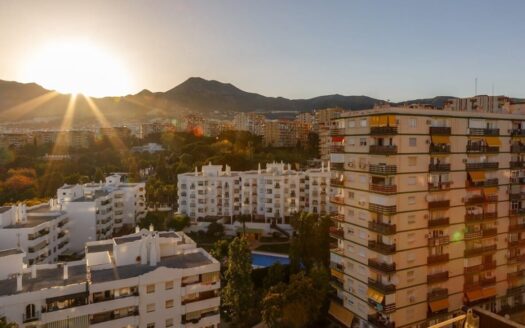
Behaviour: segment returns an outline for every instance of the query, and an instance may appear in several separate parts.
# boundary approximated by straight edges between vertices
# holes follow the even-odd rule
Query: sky
[[[308,98],[326,94],[363,95],[396,101],[441,95],[466,97],[474,94],[476,77],[478,81],[478,94],[503,94],[516,97],[525,97],[525,1],[414,0],[384,1],[314,1],[254,0],[122,1],[116,0],[60,1],[1,0],[0,5],[0,79],[39,83],[45,87],[53,87],[46,76],[31,82],[36,57],[47,47],[81,41],[94,45],[110,56],[109,66],[118,65],[110,84],[117,84],[124,80],[120,93],[134,93],[143,89],[165,91],[193,76],[231,83],[244,90],[270,96],[281,96],[291,98]],[[90,55],[81,60],[90,61]]]

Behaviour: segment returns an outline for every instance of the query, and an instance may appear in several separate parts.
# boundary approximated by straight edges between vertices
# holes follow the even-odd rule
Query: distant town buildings
[[[266,120],[265,116],[261,114],[252,112],[246,113],[243,112],[235,114],[233,122],[233,126],[235,130],[242,131],[247,131],[255,135],[262,136],[264,133],[264,128]]]
[[[250,218],[247,222],[248,226],[261,234],[269,234],[273,226],[278,226],[290,231],[289,219],[291,215],[302,211],[320,214],[328,214],[330,210],[329,201],[330,171],[328,167],[303,171],[292,170],[289,165],[281,163],[269,163],[266,168],[250,171],[231,171],[230,166],[212,165],[203,166],[200,171],[190,172],[178,175],[178,211],[189,216],[197,224],[221,220],[232,232],[240,226],[240,222],[235,223],[240,215],[245,215]]]
[[[318,132],[319,140],[319,147],[320,159],[325,162],[330,160],[330,153],[331,141],[332,137],[330,132],[332,124],[332,120],[338,117],[344,110],[340,108],[329,108],[315,111],[315,118],[314,131]]]
[[[162,145],[155,143],[150,143],[140,146],[135,146],[131,148],[131,151],[134,152],[141,153],[145,152],[150,153],[150,154],[159,152],[164,151],[164,147],[163,149]]]
[[[219,304],[220,263],[201,248],[197,248],[195,242],[182,232],[161,232],[142,230],[130,235],[102,241],[89,242],[85,246],[85,260],[54,264],[25,266],[24,252],[17,248],[0,251],[0,307],[7,322],[12,322],[21,327],[73,327],[77,328],[98,327],[218,327],[220,322]]]

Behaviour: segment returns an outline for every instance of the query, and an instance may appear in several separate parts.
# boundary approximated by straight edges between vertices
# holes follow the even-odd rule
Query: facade
[[[334,175],[332,203],[337,209],[331,234],[337,241],[337,247],[331,250],[332,281],[340,300],[331,307],[334,316],[342,318],[348,327],[352,318],[362,327],[424,327],[451,317],[464,305],[478,305],[496,312],[524,304],[525,245],[522,241],[525,234],[525,210],[523,204],[525,177],[524,147],[522,139],[525,134],[525,116],[508,113],[504,107],[492,112],[386,107],[345,113],[333,121],[331,167]]]
[[[265,146],[274,147],[293,147],[297,146],[299,141],[298,134],[297,123],[293,121],[285,120],[266,120],[264,127],[263,141]]]
[[[182,232],[156,232],[143,230],[133,234],[113,239],[86,244],[86,260],[50,265],[34,265],[25,269],[23,262],[23,252],[16,249],[0,251],[0,259],[4,265],[0,269],[0,308],[7,321],[16,323],[21,327],[67,327],[84,328],[135,327],[139,328],[164,327],[218,327],[220,320],[219,308],[220,264]]]
[[[26,133],[1,133],[0,136],[0,145],[2,145],[6,147],[20,147],[28,143],[29,143],[30,139],[28,134]]]
[[[139,138],[143,139],[150,135],[154,134],[158,134],[170,131],[175,131],[175,127],[173,124],[164,122],[152,122],[150,123],[142,123],[139,128]]]
[[[82,130],[56,131],[51,131],[43,130],[41,131],[33,131],[32,135],[34,143],[38,145],[47,144],[53,144],[65,149],[70,148],[88,148],[90,144],[94,141],[94,134],[92,131]]]
[[[133,152],[142,153],[146,152],[150,153],[150,154],[164,151],[164,149],[162,145],[155,143],[150,143],[140,146],[136,146],[132,147],[131,151]]]
[[[233,122],[233,126],[235,130],[243,131],[247,131],[255,135],[259,135],[260,136],[264,134],[264,127],[266,120],[264,115],[253,112],[245,113],[241,112],[235,114]]]
[[[16,248],[22,250],[25,255],[24,261],[30,265],[38,263],[55,263],[69,248],[69,219],[66,213],[56,208],[51,200],[49,204],[42,204],[30,207],[23,204],[7,207],[0,207],[0,249],[5,249]]]
[[[315,117],[314,132],[318,133],[319,137],[319,153],[321,161],[330,161],[331,143],[331,136],[330,132],[331,128],[332,120],[340,115],[344,112],[342,108],[326,108],[328,109],[317,110],[315,113]]]
[[[270,233],[272,225],[277,225],[290,231],[289,217],[295,213],[302,211],[320,214],[326,214],[330,213],[329,202],[329,186],[330,172],[329,168],[311,169],[304,171],[293,171],[290,166],[282,163],[266,164],[266,169],[261,169],[250,171],[231,171],[228,165],[223,169],[222,165],[211,165],[203,166],[200,172],[178,174],[178,211],[189,216],[197,223],[221,220],[232,230],[239,226],[240,222],[234,221],[241,215],[246,215],[250,217],[249,227],[260,229],[265,233]]]

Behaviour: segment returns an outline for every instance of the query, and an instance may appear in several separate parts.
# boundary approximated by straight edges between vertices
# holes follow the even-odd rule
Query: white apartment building
[[[197,223],[221,220],[232,228],[238,227],[240,223],[234,220],[240,215],[249,215],[252,221],[247,223],[250,228],[259,229],[263,233],[269,233],[273,224],[290,231],[289,219],[292,214],[303,211],[320,214],[328,214],[330,210],[329,201],[330,169],[325,167],[303,171],[292,170],[290,165],[279,163],[269,163],[264,170],[259,166],[259,170],[245,171],[232,171],[228,165],[223,169],[222,165],[214,165],[209,164],[198,171],[178,175],[178,211],[189,216]]]
[[[57,261],[60,255],[64,254],[69,248],[69,219],[66,213],[56,208],[51,200],[49,204],[47,203],[29,207],[24,204],[13,206],[0,207],[0,249],[5,249],[16,248],[22,250],[25,254],[25,262],[30,265],[37,263],[52,263]]]
[[[152,328],[157,327],[218,327],[220,320],[219,307],[220,263],[202,249],[196,247],[195,243],[182,232],[158,232],[143,230],[133,234],[109,240],[86,243],[86,257],[83,261],[25,267],[23,263],[23,252],[17,249],[0,251],[0,259],[4,265],[0,266],[0,310],[8,322],[13,322],[22,327],[38,328],[43,327],[107,328],[120,327]]]
[[[337,209],[331,234],[338,242],[338,247],[331,250],[332,281],[340,300],[332,304],[330,312],[346,325],[357,324],[361,327],[397,328],[402,327],[425,327],[452,317],[463,305],[474,306],[479,305],[494,312],[506,313],[525,304],[525,202],[525,115],[510,114],[504,107],[485,112],[474,110],[438,110],[413,107],[380,107],[370,110],[344,113],[333,121],[331,165],[334,176],[332,203]]]

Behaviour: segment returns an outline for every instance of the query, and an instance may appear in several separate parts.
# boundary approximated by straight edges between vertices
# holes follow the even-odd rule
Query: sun
[[[22,74],[24,80],[38,83],[49,89],[53,89],[59,92],[75,94],[80,93],[95,97],[124,95],[131,92],[131,82],[129,74],[122,63],[114,57],[108,51],[89,42],[73,41],[62,41],[58,42],[52,42],[41,48],[34,51],[27,59],[25,68]]]

